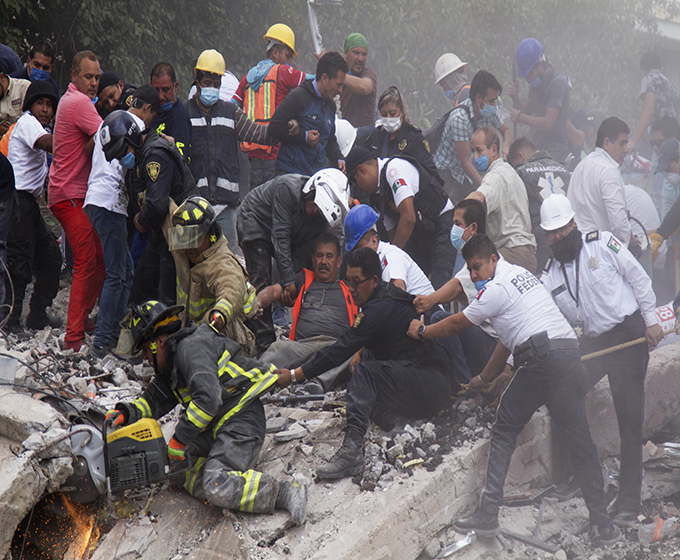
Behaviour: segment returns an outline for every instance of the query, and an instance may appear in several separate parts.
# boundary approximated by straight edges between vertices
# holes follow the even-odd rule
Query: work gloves
[[[168,445],[168,456],[170,460],[184,460],[185,454],[186,445],[176,440],[173,435]]]

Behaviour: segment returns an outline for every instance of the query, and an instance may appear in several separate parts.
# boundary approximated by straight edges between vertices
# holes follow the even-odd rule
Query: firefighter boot
[[[322,466],[317,469],[317,476],[321,479],[336,479],[361,474],[364,468],[363,447],[363,437],[351,432],[346,435],[343,443],[341,447],[335,454],[328,463]]]
[[[284,509],[290,511],[291,519],[298,527],[305,522],[307,503],[307,490],[305,481],[296,479],[291,482],[287,481],[280,481],[275,505],[276,509]]]

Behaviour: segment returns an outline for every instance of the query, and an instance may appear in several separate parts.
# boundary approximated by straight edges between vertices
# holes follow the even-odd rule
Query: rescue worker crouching
[[[166,307],[162,302],[149,300],[133,308],[124,321],[123,327],[129,330],[135,353],[143,350],[144,358],[154,366],[155,375],[148,387],[140,397],[131,402],[118,402],[114,411],[108,412],[107,419],[117,426],[135,422],[142,418],[160,418],[180,403],[184,409],[167,448],[170,460],[184,460],[187,454],[192,462],[179,481],[179,472],[170,479],[179,482],[193,496],[219,507],[255,513],[273,513],[276,508],[289,510],[293,523],[300,525],[305,521],[307,496],[306,483],[299,481],[282,481],[252,469],[265,437],[266,423],[264,407],[258,398],[277,382],[274,365],[239,356],[240,345],[205,324],[182,328],[180,316],[183,306]]]
[[[248,281],[248,276],[237,258],[229,249],[213,208],[203,197],[193,196],[188,199],[172,214],[172,226],[168,232],[168,244],[175,260],[177,276],[177,302],[185,306],[182,318],[184,326],[190,323],[209,323],[219,332],[225,334],[238,343],[245,355],[252,356],[255,351],[255,336],[245,325],[244,320],[258,316],[258,308],[255,289]]]

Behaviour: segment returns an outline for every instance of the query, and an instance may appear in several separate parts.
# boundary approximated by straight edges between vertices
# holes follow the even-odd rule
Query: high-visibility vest
[[[268,72],[257,91],[255,91],[246,83],[243,102],[243,109],[248,118],[257,124],[266,125],[269,123],[276,109],[276,105],[278,74],[280,64],[275,64]],[[271,155],[275,147],[270,145],[262,145],[249,142],[241,142],[241,150],[244,152],[250,152],[256,150],[262,150]]]
[[[305,283],[297,298],[293,308],[293,320],[289,337],[290,340],[295,340],[295,333],[301,307],[305,292],[311,285],[314,280],[314,272],[304,268],[305,276]],[[343,281],[339,281],[345,300],[347,307],[349,322],[350,327],[353,324],[358,312],[356,305],[354,303],[348,288]]]

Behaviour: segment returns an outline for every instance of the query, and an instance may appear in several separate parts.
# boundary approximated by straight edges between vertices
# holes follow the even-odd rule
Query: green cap
[[[346,53],[350,50],[357,47],[365,47],[368,51],[368,44],[366,38],[362,34],[358,33],[351,33],[346,39],[344,46],[344,52]]]

